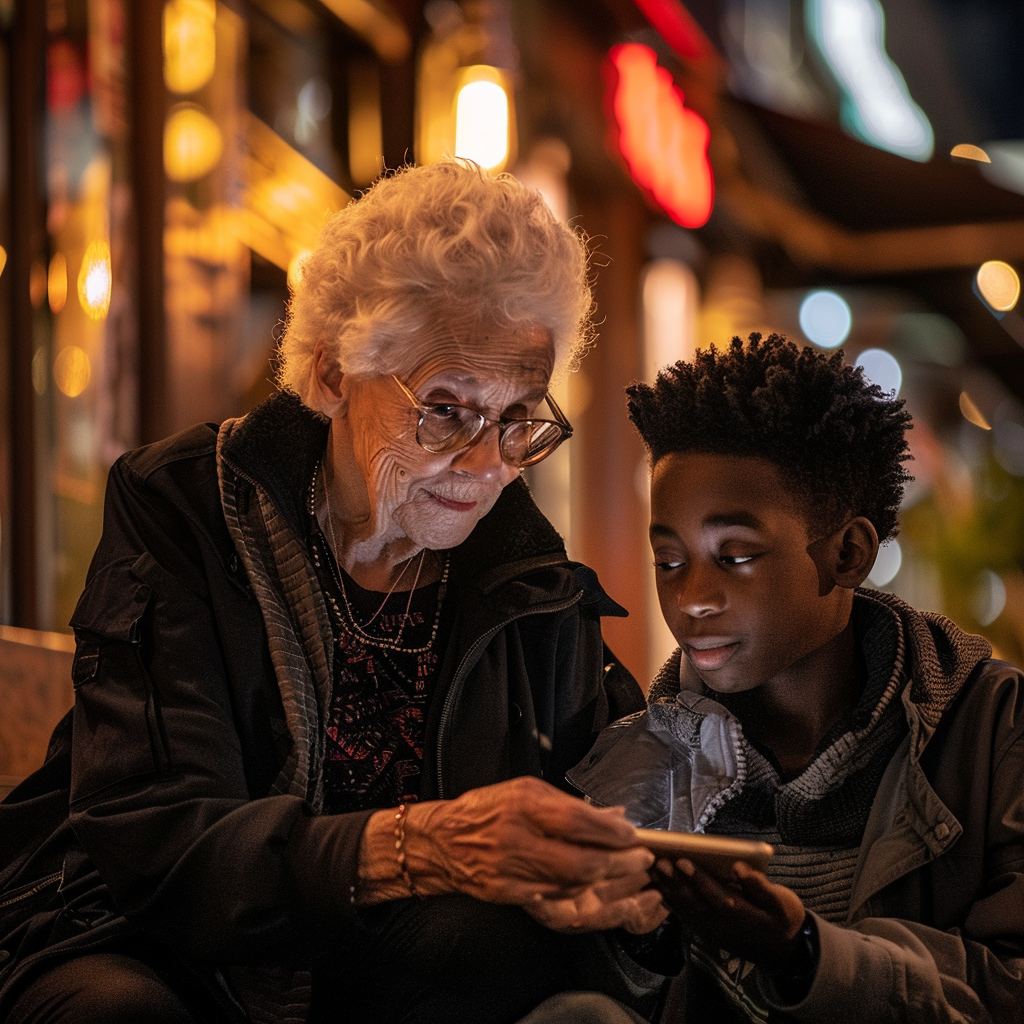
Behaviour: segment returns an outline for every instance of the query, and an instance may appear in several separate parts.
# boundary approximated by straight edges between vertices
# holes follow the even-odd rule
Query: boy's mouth
[[[686,642],[685,646],[687,655],[696,669],[704,671],[711,671],[721,668],[731,657],[738,647],[739,641],[726,637],[698,637]]]

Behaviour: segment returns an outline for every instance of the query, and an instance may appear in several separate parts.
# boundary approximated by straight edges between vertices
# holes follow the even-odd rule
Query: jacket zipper
[[[445,729],[452,710],[460,692],[464,673],[469,662],[481,645],[487,642],[497,633],[515,621],[537,614],[556,613],[567,609],[580,602],[584,592],[581,590],[572,597],[559,602],[523,611],[509,617],[480,636],[469,648],[464,655],[457,669],[443,706],[437,734],[437,775],[438,795],[439,799],[445,799],[443,783],[443,741]]]
[[[0,909],[8,908],[26,900],[37,894],[44,889],[55,883],[59,883],[62,879],[63,875],[63,871],[58,871],[51,874],[39,880],[29,889],[5,900],[0,903]]]

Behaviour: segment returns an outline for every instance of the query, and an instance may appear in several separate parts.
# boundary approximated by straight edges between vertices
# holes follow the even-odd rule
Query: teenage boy
[[[1024,687],[1020,671],[991,657],[990,645],[937,614],[916,611],[894,595],[862,589],[882,540],[894,536],[906,473],[908,413],[842,359],[755,334],[666,369],[652,385],[629,387],[629,413],[649,451],[651,469],[651,537],[661,610],[680,646],[651,686],[648,710],[604,731],[594,750],[568,777],[597,804],[623,804],[635,825],[759,839],[776,848],[766,875],[739,862],[725,880],[685,860],[660,860],[653,875],[684,936],[687,966],[671,990],[661,1020],[673,1024],[791,1019],[805,1022],[984,1021],[1018,1024],[1024,1019]]]

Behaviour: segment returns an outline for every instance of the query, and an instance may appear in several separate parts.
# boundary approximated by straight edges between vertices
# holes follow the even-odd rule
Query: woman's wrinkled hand
[[[655,916],[653,895],[638,896],[654,860],[652,853],[636,845],[635,831],[620,808],[596,808],[536,778],[524,777],[469,791],[456,799],[410,806],[406,820],[405,850],[408,869],[418,892],[425,895],[457,891],[491,902],[528,906],[539,920],[544,915],[558,927],[606,927],[601,921],[642,923]]]
[[[538,897],[532,902],[524,905],[524,909],[539,922],[554,930],[568,933],[602,930],[620,927],[635,934],[644,934],[657,928],[669,915],[658,890],[651,888],[648,872],[642,871],[594,883],[575,896],[561,899]]]
[[[784,963],[791,952],[793,941],[804,920],[805,909],[799,896],[787,887],[770,882],[763,873],[740,861],[733,865],[731,878],[720,878],[684,858],[673,863],[660,858],[651,876],[653,884],[661,893],[668,907],[680,915],[687,926],[717,947],[769,969],[773,969]]]

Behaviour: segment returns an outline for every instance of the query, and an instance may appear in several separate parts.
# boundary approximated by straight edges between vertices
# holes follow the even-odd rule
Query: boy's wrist
[[[816,924],[811,914],[807,913],[801,926],[791,941],[789,947],[781,960],[766,971],[768,980],[782,1003],[793,1005],[800,1002],[807,996],[817,972],[820,952],[820,944]]]

